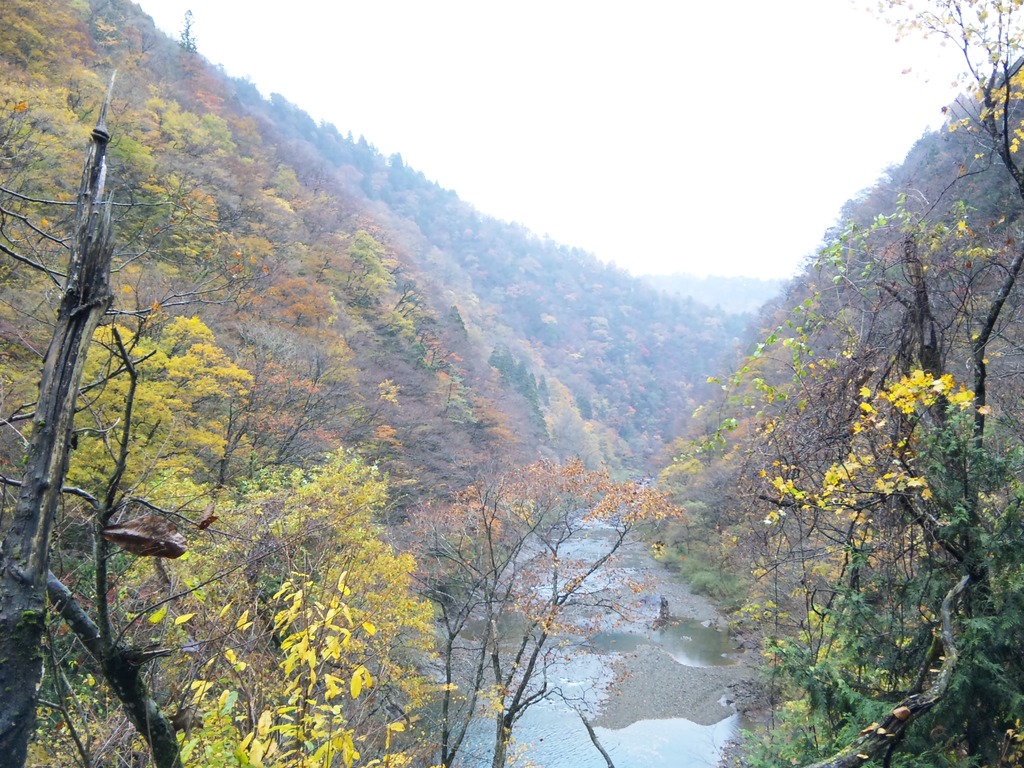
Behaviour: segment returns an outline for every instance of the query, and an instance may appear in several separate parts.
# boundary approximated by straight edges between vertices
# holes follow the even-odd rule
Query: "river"
[[[556,696],[534,705],[515,726],[509,765],[539,768],[606,768],[607,764],[592,743],[575,707],[583,711],[594,725],[596,735],[617,768],[652,768],[717,766],[724,745],[738,734],[741,718],[726,702],[729,684],[751,677],[750,672],[725,632],[716,628],[721,622],[713,605],[690,591],[678,576],[653,559],[644,545],[632,543],[622,565],[634,577],[643,578],[648,587],[643,606],[631,622],[594,633],[584,649],[554,672],[564,697],[575,700],[572,706]],[[485,768],[490,765],[489,741],[493,745],[493,724],[489,719],[480,721],[462,762],[469,768]],[[662,595],[667,598],[671,621],[661,629],[652,629]]]

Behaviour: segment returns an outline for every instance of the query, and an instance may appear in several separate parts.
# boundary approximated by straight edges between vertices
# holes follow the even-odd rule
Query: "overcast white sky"
[[[516,222],[639,274],[681,272],[786,278],[817,245],[845,201],[873,183],[887,166],[899,162],[928,126],[938,126],[960,64],[953,52],[929,43],[895,42],[895,31],[848,0],[745,0],[602,2],[598,0],[251,0],[141,0],[142,8],[176,39],[188,9],[194,14],[193,34],[201,53],[233,75],[250,78],[266,96],[274,91],[345,133],[362,134],[386,156],[399,151],[407,163],[489,215]]]

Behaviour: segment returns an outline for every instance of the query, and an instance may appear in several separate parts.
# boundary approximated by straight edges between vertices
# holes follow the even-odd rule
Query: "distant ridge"
[[[716,307],[729,314],[748,314],[757,312],[762,306],[780,293],[785,281],[780,279],[769,279],[748,277],[700,276],[683,273],[676,273],[669,275],[644,275],[639,278],[650,285],[671,294],[690,299],[710,307]]]

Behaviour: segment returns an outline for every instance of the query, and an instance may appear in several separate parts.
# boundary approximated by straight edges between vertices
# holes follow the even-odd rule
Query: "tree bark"
[[[505,768],[507,760],[507,754],[508,744],[511,738],[511,725],[506,725],[506,717],[504,713],[500,713],[495,716],[496,732],[496,738],[494,750],[492,758],[492,768]]]
[[[7,765],[17,766],[25,763],[29,741],[35,732],[38,689],[42,673],[42,650],[50,537],[66,471],[77,397],[89,345],[99,322],[111,304],[110,275],[113,242],[109,200],[104,200],[106,165],[105,157],[109,136],[105,127],[108,98],[92,133],[77,202],[74,237],[55,328],[44,362],[20,493],[9,530],[0,551],[0,754]]]

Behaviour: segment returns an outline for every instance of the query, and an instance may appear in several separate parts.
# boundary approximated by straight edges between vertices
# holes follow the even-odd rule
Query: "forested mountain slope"
[[[307,117],[276,96],[271,99],[270,119],[276,124],[293,126],[347,176],[358,170],[358,191],[376,204],[371,208],[380,221],[388,223],[401,252],[421,275],[425,291],[444,310],[457,309],[480,353],[504,347],[525,371],[519,386],[503,377],[504,384],[523,397],[527,420],[540,429],[534,437],[562,456],[580,454],[593,464],[638,468],[686,421],[709,372],[733,353],[742,322],[725,313],[653,289],[619,269],[603,265],[587,253],[539,238],[523,226],[490,219],[405,165],[399,155],[384,158],[362,139],[343,138],[329,126],[316,128]],[[255,102],[254,109],[266,109],[266,103]]]
[[[33,194],[46,199],[67,195],[75,174],[70,163],[111,71],[118,70],[111,108],[111,177],[124,231],[131,231],[117,275],[119,308],[145,321],[138,331],[154,338],[177,317],[198,317],[225,356],[253,376],[243,403],[233,403],[205,472],[224,482],[255,464],[301,465],[341,446],[359,450],[420,491],[456,487],[485,456],[582,455],[589,464],[638,472],[685,421],[708,374],[733,351],[738,325],[722,314],[658,292],[583,252],[538,238],[524,227],[488,218],[404,164],[398,155],[385,159],[365,139],[342,135],[333,125],[318,125],[279,94],[266,101],[245,81],[227,79],[193,50],[161,35],[139,9],[127,2],[37,4],[17,1],[7,7],[8,24],[0,38],[7,140],[5,187],[24,194],[13,180],[29,177]],[[28,283],[4,313],[6,353],[28,371],[33,366],[31,309],[42,301],[45,286]],[[12,380],[8,388],[21,393],[32,384]]]
[[[1004,766],[1020,764],[1024,679],[1022,324],[1024,82],[1017,59],[1024,42],[1015,5],[955,4],[960,16],[918,18],[962,44],[976,65],[962,101],[950,108],[948,129],[922,139],[903,165],[849,206],[821,255],[765,311],[735,375],[721,375],[743,337],[742,319],[664,294],[587,254],[486,216],[367,141],[315,122],[281,95],[263,99],[249,82],[225,78],[186,41],[169,40],[126,0],[6,0],[0,32],[0,525],[0,752],[34,766],[126,761],[146,752],[158,766],[352,764],[359,758],[409,764],[457,753],[448,704],[469,722],[484,699],[499,714],[495,765],[525,699],[544,694],[502,650],[496,627],[526,625],[523,644],[546,671],[564,607],[586,578],[566,578],[565,537],[581,531],[578,510],[594,508],[622,543],[634,523],[658,521],[672,554],[703,565],[712,588],[739,579],[737,621],[766,654],[774,726],[752,764]],[[76,304],[76,257],[101,247],[113,231],[111,291]],[[688,509],[686,519],[660,520],[671,509],[649,484],[615,483],[587,466],[645,475],[655,456],[670,457],[660,479]],[[451,659],[471,636],[477,678],[453,683]],[[550,553],[528,579],[517,578],[520,554]],[[537,464],[502,474],[496,466],[580,455],[585,463]],[[74,373],[62,401],[38,385]],[[111,229],[91,194],[107,180]],[[62,421],[42,418],[43,405],[63,404]],[[49,361],[68,351],[67,371]]]
[[[496,755],[527,706],[544,698],[563,610],[588,601],[587,580],[614,558],[583,564],[565,548],[586,532],[579,511],[599,515],[617,549],[636,524],[673,512],[655,489],[631,481],[686,421],[716,363],[732,354],[739,327],[725,315],[661,293],[590,256],[481,214],[401,162],[310,118],[279,95],[263,100],[250,83],[226,78],[187,43],[167,39],[127,0],[9,0],[0,25],[0,530],[0,753],[13,764],[307,765],[432,763],[458,749],[450,722],[467,727],[485,696],[504,719]],[[532,663],[506,658],[494,632],[523,625]],[[439,687],[453,656],[475,651],[480,673]],[[462,610],[439,643],[439,620]]]

